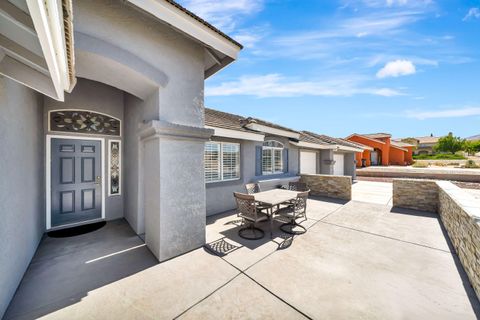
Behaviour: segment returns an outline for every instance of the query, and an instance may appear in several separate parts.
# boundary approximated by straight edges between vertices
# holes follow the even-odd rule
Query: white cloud
[[[473,7],[475,8],[470,8],[468,12],[463,19],[463,21],[465,21],[471,19],[476,19],[480,18],[480,8]]]
[[[225,32],[232,32],[236,27],[239,17],[256,13],[260,11],[263,7],[263,0],[186,0],[182,0],[181,4],[191,11],[215,26]]]
[[[322,81],[308,80],[310,81],[299,81],[295,79],[285,77],[279,74],[269,74],[265,75],[242,76],[238,80],[225,82],[218,85],[207,86],[205,92],[205,96],[221,96],[240,95],[253,96],[261,98],[272,97],[320,96],[349,96],[363,94],[374,95],[388,97],[401,95],[402,93],[390,88],[381,88],[366,86],[362,84],[363,80],[352,77],[344,77]]]
[[[408,60],[397,60],[389,62],[381,69],[376,73],[377,78],[396,77],[408,75],[416,73],[416,69],[414,64]]]
[[[464,107],[466,108],[448,109],[442,110],[420,111],[407,111],[407,117],[411,118],[415,118],[421,120],[436,118],[453,118],[460,117],[475,116],[480,115],[480,107]]]

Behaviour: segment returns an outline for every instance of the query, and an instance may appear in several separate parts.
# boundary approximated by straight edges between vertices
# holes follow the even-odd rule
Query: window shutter
[[[255,165],[255,175],[257,176],[261,176],[262,174],[262,146],[256,146]]]
[[[283,171],[284,173],[288,173],[289,170],[288,165],[289,161],[288,160],[288,150],[289,149],[285,148],[283,150]]]

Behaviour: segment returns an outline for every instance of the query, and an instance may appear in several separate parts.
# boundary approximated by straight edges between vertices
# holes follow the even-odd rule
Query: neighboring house
[[[390,165],[408,165],[414,162],[412,156],[414,146],[403,142],[395,141],[391,141],[391,135],[386,133],[364,134],[358,134],[354,133],[345,139],[371,148],[370,149],[366,149],[361,153],[357,153],[357,167],[381,165],[387,166]]]
[[[207,216],[233,209],[235,204],[232,192],[245,192],[245,184],[251,182],[257,182],[263,190],[271,189],[289,182],[298,180],[298,173],[313,173],[350,175],[355,179],[355,152],[363,151],[358,146],[346,141],[312,133],[300,132],[256,118],[247,118],[237,115],[206,108],[205,113],[205,127],[214,130],[214,135],[205,145],[205,172]]]
[[[438,143],[439,137],[436,137],[432,135],[431,136],[419,137],[415,137],[415,138],[418,142],[416,146],[416,148],[413,153],[416,155],[428,154],[427,155],[436,153],[434,152],[434,146]]]
[[[203,166],[205,143],[214,131],[204,128],[204,80],[236,59],[241,45],[171,0],[82,0],[62,1],[4,0],[0,6],[0,149],[0,209],[2,220],[0,227],[0,318],[4,312],[34,254],[45,231],[102,220],[125,218],[137,234],[144,234],[146,245],[161,262],[205,244],[205,188]]]

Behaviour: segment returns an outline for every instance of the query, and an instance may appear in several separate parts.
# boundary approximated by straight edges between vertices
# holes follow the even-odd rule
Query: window
[[[206,182],[211,182],[235,180],[240,178],[240,145],[237,143],[207,142],[205,145],[204,159],[205,165],[205,178]]]
[[[283,173],[283,149],[284,147],[282,143],[273,140],[264,142],[262,149],[262,174],[264,175],[280,173]]]

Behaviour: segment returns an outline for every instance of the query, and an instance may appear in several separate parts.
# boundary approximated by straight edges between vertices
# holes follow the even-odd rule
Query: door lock
[[[96,176],[95,184],[99,184],[99,186],[102,182],[101,176]]]

